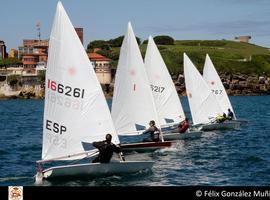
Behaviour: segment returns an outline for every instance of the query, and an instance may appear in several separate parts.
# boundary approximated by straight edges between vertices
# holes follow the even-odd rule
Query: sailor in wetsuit
[[[229,107],[227,117],[228,120],[233,120],[234,119],[234,115],[232,111],[231,111]]]
[[[118,146],[117,146],[111,142],[112,137],[111,134],[107,134],[106,136],[106,140],[98,142],[93,142],[93,146],[97,148],[99,151],[99,155],[91,162],[96,163],[98,162],[103,163],[109,163],[111,159],[114,152],[116,153],[120,153],[121,159],[124,160],[123,153],[122,155],[121,148]]]
[[[150,137],[143,139],[143,142],[156,142],[160,141],[159,134],[160,134],[160,130],[155,126],[155,121],[153,120],[152,119],[149,123],[150,127],[142,133],[145,134],[150,134]]]

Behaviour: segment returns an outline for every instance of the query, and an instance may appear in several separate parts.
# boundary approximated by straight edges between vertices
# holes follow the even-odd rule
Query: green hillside
[[[264,72],[270,76],[270,49],[262,47],[252,44],[236,42],[232,41],[220,40],[184,40],[182,41],[175,41],[175,45],[159,45],[158,47],[167,66],[171,74],[178,74],[183,72],[183,54],[185,51],[192,61],[198,68],[201,71],[203,67],[206,53],[209,54],[216,68],[219,73],[226,73],[257,74],[261,74]],[[110,50],[102,50],[98,52],[112,59],[113,61],[113,66],[116,67],[119,55],[119,48],[113,48]],[[143,56],[144,56],[146,49],[147,44],[143,44],[140,46]]]

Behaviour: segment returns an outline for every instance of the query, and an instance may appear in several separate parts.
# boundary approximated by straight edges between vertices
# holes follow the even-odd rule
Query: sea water
[[[151,160],[155,161],[152,171],[133,174],[122,176],[113,176],[102,178],[95,178],[83,180],[61,181],[53,182],[45,181],[43,185],[74,186],[172,186],[195,185],[212,185],[216,186],[223,185],[239,185],[243,186],[250,185],[265,185],[269,186],[270,182],[270,96],[236,96],[230,98],[235,111],[238,118],[245,119],[249,121],[248,125],[237,131],[209,132],[205,132],[200,139],[184,140],[178,141],[176,145],[171,148],[160,150],[153,153],[137,154],[125,156],[129,160]],[[42,131],[44,100],[5,100],[0,102],[0,185],[4,186],[13,185],[20,185],[27,186],[35,184],[34,176],[36,172],[36,166],[35,161],[41,159],[42,139]],[[190,118],[190,113],[186,97],[181,97],[181,101],[186,115]],[[107,100],[110,107],[111,105],[111,100]]]

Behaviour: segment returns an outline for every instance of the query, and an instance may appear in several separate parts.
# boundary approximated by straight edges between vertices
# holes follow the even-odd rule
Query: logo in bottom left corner
[[[9,186],[9,200],[23,200],[23,186]]]

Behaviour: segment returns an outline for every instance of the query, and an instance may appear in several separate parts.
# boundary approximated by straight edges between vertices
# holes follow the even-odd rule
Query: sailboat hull
[[[166,142],[146,142],[138,143],[122,144],[120,145],[122,150],[122,151],[126,152],[130,152],[134,151],[139,152],[152,152],[159,149],[166,148],[170,147],[172,144],[172,142],[168,142],[164,141]]]
[[[43,171],[43,178],[45,179],[70,178],[84,177],[82,178],[98,177],[125,174],[138,172],[144,170],[150,170],[155,162],[149,161],[123,161],[125,162],[120,161],[122,162],[100,163],[94,163],[84,164],[70,165],[54,167],[47,169]]]
[[[231,130],[236,129],[234,130],[240,129],[241,124],[242,123],[235,120],[231,120],[233,121],[228,121],[221,123],[216,123],[206,124],[202,125],[199,129],[203,131],[222,130]]]
[[[163,135],[165,141],[180,140],[187,139],[191,139],[200,138],[202,133],[204,132],[201,131],[189,131],[191,132],[181,133],[167,133]]]

